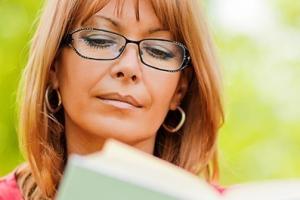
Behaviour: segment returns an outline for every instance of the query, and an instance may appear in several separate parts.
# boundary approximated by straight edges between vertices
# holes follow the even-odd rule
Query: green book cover
[[[113,177],[107,174],[103,174],[89,170],[80,166],[71,165],[67,172],[65,181],[61,188],[62,192],[58,195],[58,200],[72,200],[95,199],[103,199],[107,200],[111,199],[134,200],[134,199],[153,200],[173,200],[177,199],[177,198],[146,188],[140,185],[134,184],[127,181],[119,178]]]
[[[126,145],[110,139],[105,145],[102,151],[88,156],[84,156],[74,155],[70,156],[57,196],[56,200],[73,200],[98,199],[113,200],[118,199],[127,200],[165,200],[188,199],[215,200],[219,197],[214,189],[199,178],[178,167],[160,159]]]

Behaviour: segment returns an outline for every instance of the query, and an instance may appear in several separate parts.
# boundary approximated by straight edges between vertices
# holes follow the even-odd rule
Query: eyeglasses
[[[93,28],[81,28],[66,35],[64,42],[66,44],[73,48],[76,53],[83,58],[95,60],[114,60],[120,57],[128,43],[133,43],[138,45],[140,58],[141,62],[146,65],[155,69],[170,72],[176,72],[182,70],[188,66],[190,62],[190,57],[187,48],[182,44],[178,42],[162,39],[145,39],[137,41],[129,40],[123,35],[105,30]]]

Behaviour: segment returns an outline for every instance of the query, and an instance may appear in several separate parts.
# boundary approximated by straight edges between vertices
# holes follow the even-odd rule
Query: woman
[[[51,0],[46,3],[36,32],[33,38],[29,60],[24,72],[19,93],[20,110],[19,115],[19,132],[28,163],[16,169],[13,173],[0,183],[0,188],[6,188],[6,194],[0,194],[0,198],[49,199],[54,198],[69,155],[75,153],[83,155],[101,150],[106,138],[113,138],[179,166],[195,174],[200,174],[210,182],[214,182],[219,174],[216,156],[216,146],[217,132],[223,120],[222,108],[220,98],[218,70],[216,66],[207,29],[199,12],[199,7],[194,0],[179,1],[173,0],[168,1],[150,0],[143,1],[135,0],[99,0],[95,1],[77,0]]]

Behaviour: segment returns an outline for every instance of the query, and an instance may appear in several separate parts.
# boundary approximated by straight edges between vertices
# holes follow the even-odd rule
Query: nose
[[[138,46],[135,44],[127,44],[124,50],[120,56],[116,61],[113,66],[112,66],[110,71],[112,78],[121,80],[122,81],[130,81],[136,83],[141,79],[141,62],[140,62]]]

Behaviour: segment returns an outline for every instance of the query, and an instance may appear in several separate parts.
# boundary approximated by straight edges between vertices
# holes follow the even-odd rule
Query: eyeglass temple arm
[[[73,41],[72,34],[67,34],[62,40],[61,45],[68,45]]]

